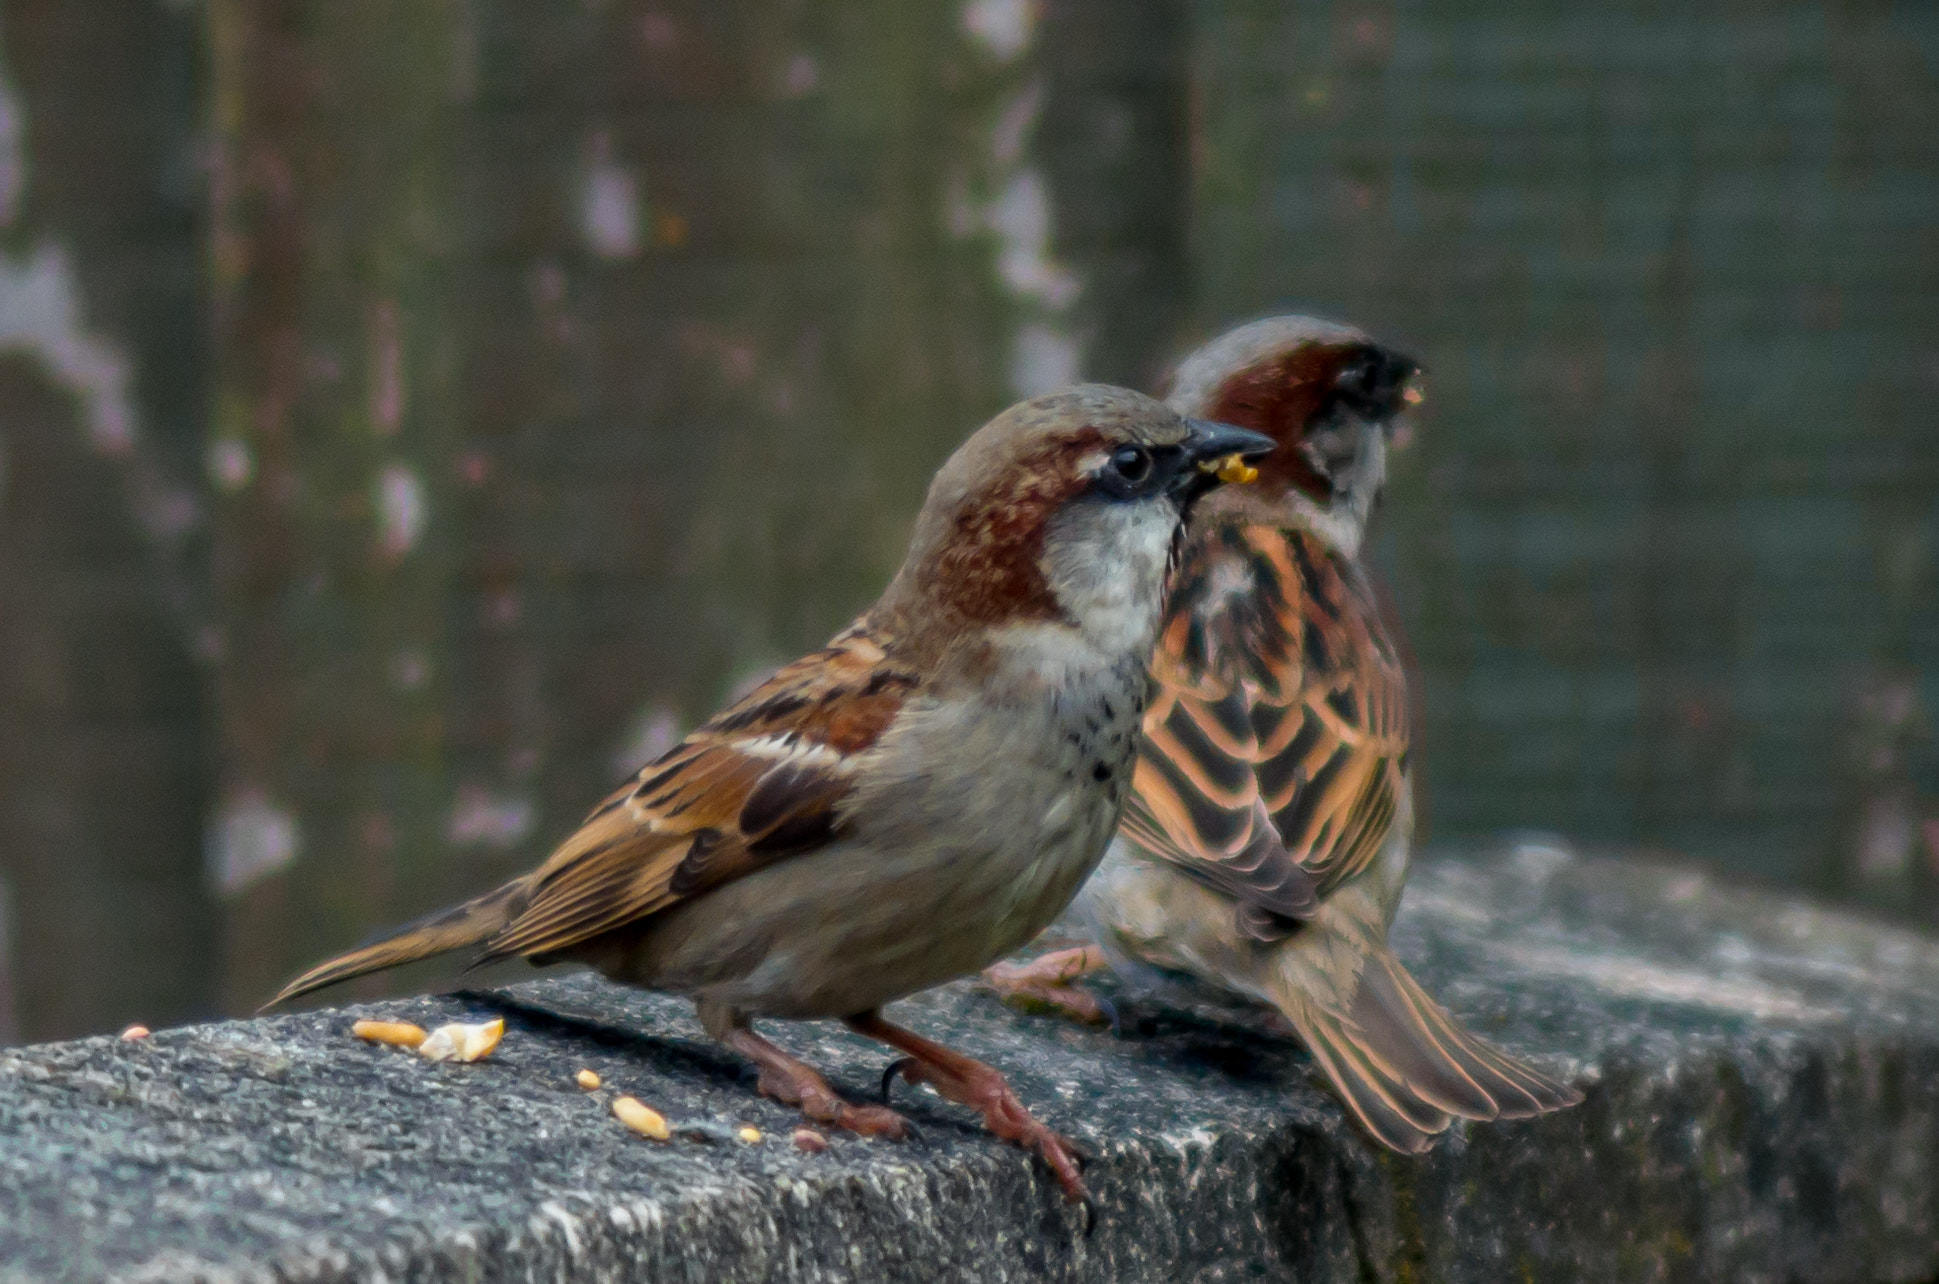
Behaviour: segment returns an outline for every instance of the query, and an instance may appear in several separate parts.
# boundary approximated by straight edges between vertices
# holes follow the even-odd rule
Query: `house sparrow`
[[[615,981],[692,996],[706,1031],[760,1067],[759,1089],[826,1125],[900,1138],[907,1122],[885,1106],[845,1103],[816,1071],[756,1033],[753,1017],[834,1018],[904,1054],[890,1070],[981,1112],[990,1130],[1041,1155],[1072,1199],[1084,1196],[1070,1144],[1031,1117],[996,1070],[885,1021],[882,1005],[982,968],[1030,940],[1062,910],[1103,854],[1126,797],[1165,584],[1188,508],[1244,458],[1269,452],[1272,440],[1252,431],[1187,419],[1136,392],[1091,384],[1018,404],[980,429],[944,464],[929,490],[904,564],[879,600],[825,648],[788,666],[691,734],[605,800],[536,871],[312,969],[288,984],[274,1003],[359,975],[455,950],[474,949],[473,966],[510,957],[587,963]]]
[[[1386,447],[1397,414],[1415,400],[1415,364],[1346,327],[1295,316],[1263,320],[1235,329],[1184,360],[1168,401],[1181,414],[1205,415],[1264,431],[1280,443],[1254,486],[1213,495],[1195,514],[1151,667],[1159,689],[1143,718],[1144,739],[1121,832],[1073,908],[1096,944],[993,970],[985,980],[1019,1007],[1045,1007],[1079,1019],[1100,1019],[1101,1004],[1072,982],[1109,964],[1137,989],[1184,977],[1272,1006],[1294,1027],[1344,1104],[1374,1139],[1400,1152],[1420,1153],[1456,1119],[1523,1118],[1576,1103],[1581,1096],[1462,1030],[1409,975],[1386,941],[1408,867],[1412,822],[1407,691],[1402,666],[1361,558],[1363,534],[1384,480]]]

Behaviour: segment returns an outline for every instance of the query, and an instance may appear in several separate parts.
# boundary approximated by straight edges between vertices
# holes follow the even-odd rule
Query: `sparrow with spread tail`
[[[1095,866],[1117,825],[1127,792],[1165,586],[1192,503],[1273,447],[1261,433],[1186,418],[1142,394],[1091,384],[1018,404],[973,434],[935,476],[902,567],[878,601],[823,649],[791,664],[706,723],[607,798],[537,870],[314,968],[289,983],[274,1003],[370,972],[457,950],[473,950],[473,965],[511,957],[585,963],[624,984],[690,995],[707,1032],[760,1067],[759,1089],[826,1125],[900,1138],[907,1122],[885,1106],[846,1103],[814,1069],[756,1033],[753,1018],[834,1018],[903,1054],[891,1069],[981,1113],[989,1130],[1042,1156],[1072,1199],[1085,1196],[1070,1144],[1028,1114],[997,1070],[886,1021],[882,1005],[982,968],[1026,943],[1061,911]]]
[[[1416,364],[1347,327],[1296,316],[1255,321],[1215,340],[1179,365],[1168,401],[1173,410],[1257,429],[1279,442],[1254,485],[1213,495],[1195,514],[1151,665],[1156,684],[1122,829],[1073,909],[1095,944],[991,969],[985,980],[1015,1005],[1101,1020],[1102,1004],[1074,982],[1109,965],[1138,991],[1183,978],[1272,1006],[1293,1026],[1344,1105],[1374,1139],[1400,1152],[1420,1153],[1456,1119],[1524,1118],[1577,1103],[1581,1095],[1466,1032],[1420,988],[1386,942],[1409,862],[1412,824],[1407,690],[1392,628],[1384,621],[1361,556],[1364,531],[1384,482],[1388,441],[1398,414],[1416,399]]]

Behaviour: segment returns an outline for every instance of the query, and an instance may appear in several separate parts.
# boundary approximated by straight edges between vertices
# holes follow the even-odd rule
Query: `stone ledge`
[[[1698,1280],[1939,1280],[1939,941],[1677,871],[1527,846],[1504,858],[1430,861],[1419,869],[1396,935],[1427,986],[1479,1029],[1585,1085],[1585,1105],[1538,1121],[1469,1127],[1421,1161],[1374,1154],[1349,1131],[1294,1045],[1240,1019],[1158,1012],[1128,1038],[1019,1016],[961,985],[898,1005],[902,1020],[1004,1067],[1034,1110],[1099,1152],[1088,1174],[1101,1214],[1090,1238],[1032,1160],[981,1135],[968,1113],[906,1089],[898,1099],[925,1134],[905,1145],[834,1136],[825,1154],[802,1155],[786,1142],[796,1115],[754,1096],[733,1059],[706,1042],[683,1004],[573,976],[499,990],[157,1032],[138,1044],[102,1038],[0,1052],[0,1274],[6,1278],[872,1280]],[[426,1024],[496,1010],[511,1026],[492,1059],[440,1067],[347,1037],[353,1013],[400,1016]],[[888,1054],[831,1027],[770,1027],[857,1096],[872,1091]],[[768,1135],[758,1146],[683,1137],[658,1145],[622,1130],[604,1107],[615,1090],[634,1093],[680,1123],[754,1124]],[[581,1066],[606,1079],[598,1095],[573,1086]]]

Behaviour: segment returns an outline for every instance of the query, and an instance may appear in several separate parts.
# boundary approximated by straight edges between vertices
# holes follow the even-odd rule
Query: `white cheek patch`
[[[1345,557],[1357,557],[1372,508],[1382,488],[1386,471],[1386,444],[1384,432],[1377,424],[1361,423],[1361,441],[1353,463],[1337,479],[1344,489],[1331,503],[1323,506],[1297,491],[1289,491],[1284,505],[1294,522],[1314,531]]]
[[[1078,471],[1086,475],[1093,475],[1101,471],[1111,457],[1110,452],[1100,451],[1095,451],[1082,456],[1077,462]]]
[[[1172,542],[1181,518],[1169,500],[1155,498],[1141,501],[1083,503],[1068,508],[1054,520],[1046,547],[1046,566],[1053,594],[1071,621],[1100,652],[1148,651],[1155,636]]]

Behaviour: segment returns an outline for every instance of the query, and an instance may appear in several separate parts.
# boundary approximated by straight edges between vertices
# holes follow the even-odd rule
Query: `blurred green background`
[[[1640,0],[1276,3],[1260,0],[0,0],[0,1042],[250,1010],[300,963],[527,867],[611,784],[763,669],[820,642],[874,595],[894,567],[929,473],[968,430],[1012,399],[1082,376],[1152,386],[1174,356],[1233,321],[1300,308],[1352,321],[1425,360],[1431,376],[1415,445],[1399,458],[1377,546],[1417,661],[1429,837],[1455,844],[1525,828],[1840,895],[1921,918],[1939,914],[1939,787],[1928,729],[1939,668],[1939,5],[1883,0],[1696,5]]]

